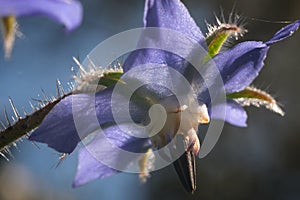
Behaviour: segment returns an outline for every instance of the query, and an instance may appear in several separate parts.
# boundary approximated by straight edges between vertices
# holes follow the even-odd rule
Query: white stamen
[[[207,106],[204,104],[200,105],[199,104],[198,110],[199,116],[198,123],[202,124],[206,124],[209,123],[210,119],[208,112]]]
[[[197,100],[192,94],[187,97],[181,99],[186,99],[186,103],[182,106],[178,106],[178,102],[175,97],[169,97],[160,103],[166,110],[167,114],[167,118],[165,123],[163,127],[156,136],[152,138],[154,144],[159,145],[166,145],[167,142],[169,142],[167,136],[173,138],[174,138],[176,134],[182,134],[186,140],[189,150],[193,151],[195,155],[199,153],[200,147],[200,143],[197,135],[198,125],[202,123],[208,123],[210,120],[207,108],[205,104],[199,105]]]
[[[144,183],[146,182],[147,178],[151,177],[150,176],[150,171],[152,171],[154,167],[154,161],[155,157],[153,152],[152,149],[148,149],[148,151],[140,158],[139,163],[140,172],[139,177],[141,182]]]

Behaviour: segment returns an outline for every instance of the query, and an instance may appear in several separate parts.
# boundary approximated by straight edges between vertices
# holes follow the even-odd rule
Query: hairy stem
[[[19,139],[26,135],[31,131],[41,124],[41,123],[45,117],[58,102],[67,96],[71,94],[72,93],[69,93],[53,101],[49,102],[44,106],[38,110],[29,115],[25,116],[24,118],[20,118],[17,122],[7,127],[0,132],[0,151],[4,150],[7,147],[11,144],[15,142]]]

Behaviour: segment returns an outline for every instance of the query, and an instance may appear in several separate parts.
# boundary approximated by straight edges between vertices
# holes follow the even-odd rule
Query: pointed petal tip
[[[278,42],[287,38],[293,35],[298,29],[300,25],[300,20],[298,20],[286,26],[281,29],[275,33],[273,37],[268,41],[264,44],[269,45],[270,45],[274,43]]]
[[[77,172],[74,179],[72,183],[72,188],[77,188],[85,185],[92,181],[97,179],[98,178],[90,179],[85,179],[83,175],[82,177],[82,174],[79,174],[78,171]]]
[[[76,188],[81,186],[85,184],[79,184],[81,183],[77,181],[79,180],[74,179],[74,181],[72,183],[72,188]]]
[[[79,187],[78,186],[73,180],[72,187],[73,188]]]
[[[47,144],[48,147],[53,149],[60,153],[63,153],[70,154],[74,151],[76,147],[78,142],[73,142],[71,141],[67,143],[61,142],[57,140],[53,139],[49,137],[44,136],[40,136],[39,132],[35,133],[35,132],[29,136],[28,140],[32,142],[38,142],[42,143]],[[59,142],[56,142],[57,141]]]
[[[86,145],[79,150],[77,171],[73,183],[74,187],[80,186],[87,183],[97,179],[102,179],[116,174],[126,170],[129,165],[134,162],[139,158],[138,154],[136,155],[130,154],[130,155],[118,150],[120,148],[127,151],[134,152],[146,152],[149,148],[148,140],[131,137],[121,130],[132,130],[135,126],[132,124],[123,124],[118,126],[111,126],[104,129],[104,136],[102,131],[92,139],[91,142]]]

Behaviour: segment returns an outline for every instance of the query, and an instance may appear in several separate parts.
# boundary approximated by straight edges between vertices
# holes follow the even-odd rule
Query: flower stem
[[[58,102],[67,96],[71,94],[72,93],[67,93],[69,94],[66,94],[62,97],[56,99],[56,100],[49,102],[44,106],[38,110],[29,115],[28,115],[23,118],[19,118],[19,120],[13,124],[12,124],[8,121],[8,127],[0,131],[0,152],[4,150],[12,144],[24,136],[25,136],[31,131],[41,124],[42,121],[45,117]],[[6,114],[5,113],[7,120],[8,120],[8,118]]]

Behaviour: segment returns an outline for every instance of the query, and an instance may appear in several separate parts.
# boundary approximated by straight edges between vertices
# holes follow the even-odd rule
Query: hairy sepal
[[[280,107],[280,106],[277,102],[271,95],[264,91],[256,88],[254,87],[246,87],[244,90],[230,94],[227,95],[227,97],[232,99],[239,103],[240,105],[244,106],[248,106],[252,105],[257,107],[261,107],[262,106],[282,116],[284,116],[284,112]]]

